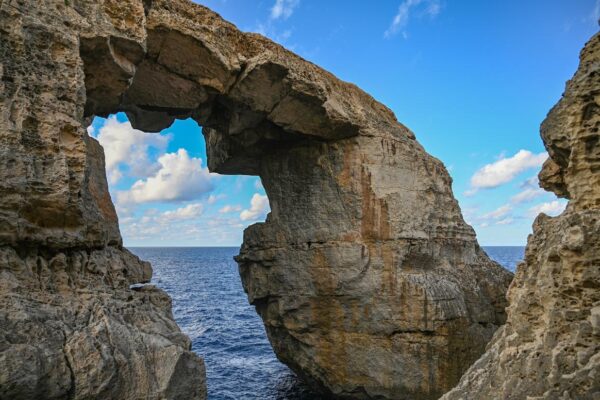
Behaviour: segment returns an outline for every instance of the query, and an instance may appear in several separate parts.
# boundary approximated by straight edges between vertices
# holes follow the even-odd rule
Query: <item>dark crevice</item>
[[[146,15],[147,17],[151,9],[153,4],[153,0],[143,0],[143,4],[145,16]]]
[[[63,351],[64,359],[70,375],[70,386],[67,392],[67,400],[74,399],[76,394],[76,381],[75,374],[67,353],[67,333],[63,331],[64,340],[63,345]]]

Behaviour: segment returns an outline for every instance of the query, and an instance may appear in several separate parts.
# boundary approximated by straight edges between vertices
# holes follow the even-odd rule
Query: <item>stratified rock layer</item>
[[[542,137],[550,156],[539,175],[542,186],[569,200],[566,211],[554,219],[542,214],[534,222],[533,235],[529,238],[524,262],[519,265],[508,295],[510,303],[507,324],[499,330],[483,356],[465,374],[456,388],[444,396],[444,400],[473,399],[548,399],[590,400],[600,398],[600,121],[600,33],[590,40],[582,51],[579,69],[567,86],[562,99],[550,112],[541,129]]]
[[[2,288],[4,337],[0,356],[11,355],[13,364],[28,364],[14,352],[26,338],[14,334],[21,314],[37,321],[58,320],[57,332],[40,333],[29,351],[41,360],[55,360],[32,371],[25,382],[0,365],[0,393],[24,399],[54,388],[57,398],[201,398],[202,363],[188,352],[188,344],[172,321],[166,296],[154,288],[134,293],[126,285],[150,278],[134,273],[140,263],[122,249],[116,216],[107,191],[100,148],[84,129],[93,116],[125,111],[136,128],[155,131],[168,127],[176,118],[194,118],[204,129],[210,170],[221,173],[260,175],[273,209],[266,222],[248,227],[238,259],[243,285],[262,318],[277,356],[313,386],[327,394],[349,398],[435,399],[455,385],[463,372],[478,358],[496,329],[504,322],[505,291],[512,276],[486,256],[477,244],[473,229],[464,222],[451,190],[451,179],[441,162],[426,153],[409,130],[398,122],[392,112],[355,86],[348,84],[261,36],[242,33],[206,8],[181,0],[71,1],[5,0],[0,9],[2,109],[0,123],[0,243],[15,260],[1,259],[0,268],[15,283]],[[64,259],[66,283],[35,286],[48,269],[51,276],[64,268],[49,261]],[[112,255],[91,264],[93,252]],[[27,304],[28,313],[20,314],[19,307]]]
[[[167,294],[151,285],[129,290],[130,283],[147,281],[151,274],[150,266],[125,250],[109,247],[99,250],[68,250],[57,252],[40,249],[17,249],[6,246],[0,248],[0,399],[194,399],[205,398],[204,367],[201,360],[189,350],[191,346],[189,338],[180,332],[172,317],[170,299]]]
[[[204,366],[202,360],[190,351],[191,343],[174,323],[169,295],[151,285],[132,291],[130,284],[150,281],[152,267],[122,248],[116,214],[108,192],[104,163],[104,153],[100,145],[86,134],[84,72],[80,52],[80,29],[97,32],[118,32],[101,7],[129,20],[128,15],[117,11],[118,2],[82,6],[80,1],[5,1],[0,2],[0,399],[205,399]],[[128,12],[136,12],[133,4]]]

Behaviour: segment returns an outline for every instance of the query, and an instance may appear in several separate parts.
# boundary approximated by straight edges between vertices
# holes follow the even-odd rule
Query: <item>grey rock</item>
[[[144,398],[150,399],[205,398],[204,367],[201,359],[190,351],[191,343],[173,321],[170,298],[161,290],[148,285],[142,290],[129,290],[131,282],[144,282],[150,279],[152,267],[124,249],[109,247],[99,250],[74,250],[56,253],[50,251],[29,249],[25,250],[4,246],[0,251],[0,398],[5,399],[121,399]]]

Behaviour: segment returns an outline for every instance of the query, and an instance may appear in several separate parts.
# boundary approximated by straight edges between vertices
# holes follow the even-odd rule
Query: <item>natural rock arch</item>
[[[168,302],[156,288],[130,294],[126,284],[149,280],[149,268],[122,248],[116,216],[107,191],[102,150],[84,129],[93,116],[125,111],[134,127],[145,130],[161,130],[178,118],[193,118],[203,127],[210,169],[215,172],[260,175],[273,209],[266,222],[248,227],[238,259],[243,285],[261,317],[277,356],[319,391],[343,397],[434,399],[453,387],[470,364],[478,358],[497,327],[504,322],[505,292],[512,276],[486,256],[477,244],[473,229],[464,222],[451,190],[451,179],[441,162],[426,153],[406,127],[398,123],[390,110],[353,85],[344,82],[259,35],[242,33],[206,8],[180,0],[71,2],[51,1],[39,10],[32,0],[22,0],[25,8],[3,9],[5,20],[24,28],[8,34],[2,45],[9,61],[2,69],[5,89],[3,128],[21,141],[2,136],[7,148],[2,163],[3,191],[12,190],[16,196],[1,203],[2,244],[17,281],[28,282],[31,293],[19,291],[23,302],[51,303],[59,296],[73,296],[73,286],[112,291],[111,301],[92,294],[93,304],[100,304],[102,316],[92,313],[87,326],[78,312],[68,316],[54,335],[39,334],[40,345],[30,352],[51,351],[60,374],[45,376],[45,365],[32,372],[28,382],[11,377],[16,383],[7,393],[19,397],[52,386],[56,397],[106,396],[116,398],[138,395],[190,398],[202,397],[202,387],[185,383],[201,381],[202,367],[175,326],[156,322],[159,318],[172,322]],[[120,366],[116,375],[96,370],[89,377],[93,362],[78,363],[78,353]],[[123,315],[123,304],[153,316],[152,323]],[[50,276],[50,295],[32,284],[43,272]],[[36,322],[58,317],[61,305],[39,313]],[[89,328],[102,319],[120,324],[118,330],[108,323],[97,329]],[[152,384],[128,387],[128,382],[141,377]],[[164,368],[148,369],[160,357],[166,360]],[[127,361],[129,354],[142,354],[139,360]],[[146,307],[131,305],[129,295]],[[17,321],[11,321],[10,330],[20,329]],[[21,361],[15,354],[11,360],[17,367]],[[121,329],[128,334],[114,338]]]

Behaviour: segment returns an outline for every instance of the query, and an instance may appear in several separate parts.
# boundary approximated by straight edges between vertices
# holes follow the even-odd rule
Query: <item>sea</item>
[[[320,400],[319,396],[312,392],[284,365],[278,361],[269,344],[261,319],[256,313],[253,306],[249,305],[241,284],[237,265],[233,259],[240,248],[208,247],[184,248],[179,247],[163,248],[138,247],[129,249],[143,259],[151,262],[154,270],[153,283],[167,292],[173,298],[173,314],[180,327],[192,339],[192,350],[204,358],[207,372],[208,400]],[[483,247],[489,256],[512,272],[524,256],[524,247]]]

